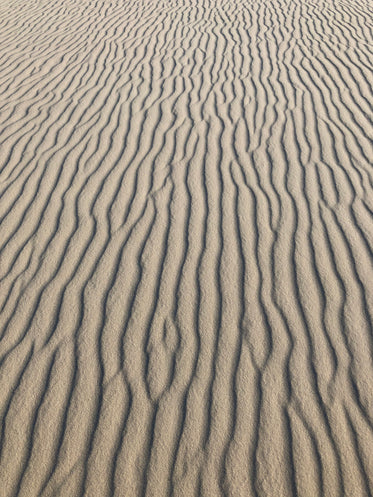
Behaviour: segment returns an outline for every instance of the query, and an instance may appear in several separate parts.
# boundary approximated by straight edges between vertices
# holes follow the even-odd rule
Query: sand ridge
[[[14,1],[2,1],[0,9],[0,497],[98,496],[360,497],[373,495],[373,339],[373,224],[372,113],[373,8],[369,1],[197,0],[66,0]]]

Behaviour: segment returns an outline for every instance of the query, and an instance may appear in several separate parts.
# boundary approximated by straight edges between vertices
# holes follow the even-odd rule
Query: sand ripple
[[[247,497],[360,497],[373,495],[373,222],[373,94],[373,4],[363,0],[222,0],[41,0],[33,2],[3,0],[0,9],[0,495],[6,497],[218,496]]]

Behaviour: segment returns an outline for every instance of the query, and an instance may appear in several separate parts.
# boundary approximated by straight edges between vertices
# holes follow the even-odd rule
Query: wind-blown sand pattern
[[[0,10],[0,338],[0,497],[97,496],[363,497],[373,495],[373,221],[372,114],[373,6],[369,1],[345,0],[234,0],[218,2],[211,0],[78,0],[1,1]]]

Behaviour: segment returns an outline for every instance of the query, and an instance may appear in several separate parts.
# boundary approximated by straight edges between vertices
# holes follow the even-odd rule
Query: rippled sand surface
[[[0,497],[373,497],[373,294],[373,3],[362,0],[140,0],[2,0],[0,7]]]

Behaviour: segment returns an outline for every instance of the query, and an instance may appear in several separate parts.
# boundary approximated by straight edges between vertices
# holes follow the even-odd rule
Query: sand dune
[[[372,117],[373,5],[365,0],[252,0],[160,0],[39,0],[35,2],[3,0],[0,11],[0,497],[99,496],[363,497],[373,495],[373,164]]]

